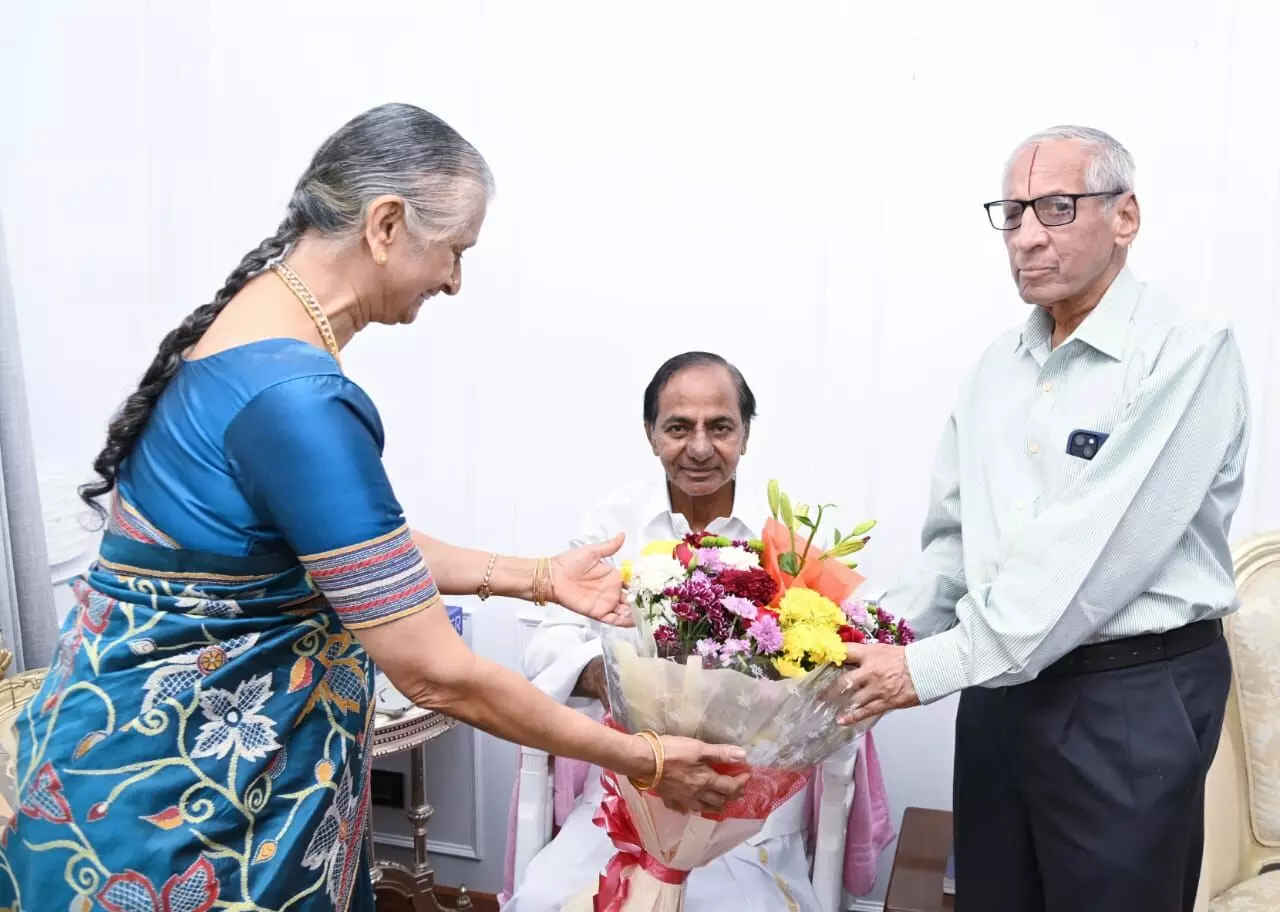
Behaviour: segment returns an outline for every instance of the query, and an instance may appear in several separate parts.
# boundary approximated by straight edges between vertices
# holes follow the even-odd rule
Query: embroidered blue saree
[[[0,910],[143,912],[238,910],[372,912],[374,905],[363,841],[368,803],[374,669],[352,632],[442,605],[381,465],[383,431],[374,405],[325,352],[294,340],[272,339],[182,364],[122,469],[99,559],[75,587],[78,605],[66,619],[46,682],[18,719],[17,809],[0,838]]]

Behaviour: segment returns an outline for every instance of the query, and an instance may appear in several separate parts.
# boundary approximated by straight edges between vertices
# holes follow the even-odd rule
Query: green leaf
[[[813,529],[815,526],[814,522],[805,515],[801,514],[796,514],[795,519],[797,523],[809,529]]]
[[[837,545],[841,542],[842,538],[841,532],[838,527],[834,529],[835,535],[833,545]]]
[[[791,576],[795,576],[799,570],[799,558],[797,554],[789,551],[780,555],[778,559],[779,567],[783,572]]]

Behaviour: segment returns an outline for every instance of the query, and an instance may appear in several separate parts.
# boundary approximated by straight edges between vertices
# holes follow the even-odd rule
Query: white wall
[[[0,199],[8,230],[38,455],[48,473],[84,472],[110,412],[143,370],[161,335],[214,290],[242,253],[272,229],[295,178],[319,140],[348,117],[383,100],[409,100],[445,117],[489,157],[500,189],[459,299],[435,302],[413,329],[374,329],[347,351],[346,368],[378,401],[388,432],[387,460],[411,522],[459,543],[532,554],[559,548],[582,507],[617,482],[654,468],[640,437],[639,395],[653,368],[675,351],[705,346],[740,364],[762,401],[749,459],[806,498],[840,502],[849,518],[876,515],[881,524],[863,565],[875,585],[889,582],[915,548],[935,441],[962,372],[992,336],[1025,316],[979,204],[997,195],[1000,163],[1021,136],[1055,122],[1085,122],[1115,132],[1137,156],[1145,221],[1132,263],[1146,277],[1173,284],[1237,320],[1255,402],[1255,438],[1239,533],[1280,525],[1279,425],[1268,418],[1280,396],[1277,254],[1280,247],[1280,119],[1273,98],[1280,74],[1272,42],[1280,17],[1269,0],[1080,2],[904,0],[891,4],[796,0],[786,5],[696,2],[384,2],[376,6],[243,0],[91,3],[6,4],[0,18]],[[437,856],[443,881],[497,890],[514,748],[461,731],[433,750],[434,837],[468,858]],[[887,717],[876,733],[896,815],[908,804],[949,807],[953,703]],[[522,634],[513,606],[489,603],[468,621],[475,649],[515,663]]]

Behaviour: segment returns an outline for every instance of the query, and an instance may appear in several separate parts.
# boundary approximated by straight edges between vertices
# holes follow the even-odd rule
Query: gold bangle
[[[532,592],[533,603],[540,607],[545,606],[548,601],[548,591],[550,587],[548,580],[550,572],[549,567],[549,559],[539,557],[535,563]]]
[[[644,792],[650,792],[657,788],[663,778],[665,761],[665,752],[660,737],[654,732],[650,730],[645,730],[637,733],[650,747],[653,752],[655,764],[655,773],[649,782],[638,781],[635,777],[628,777],[632,785],[638,790]]]
[[[492,591],[490,587],[490,582],[497,558],[496,552],[491,554],[486,571],[481,584],[477,592],[478,597],[481,601],[485,601],[492,595]]]

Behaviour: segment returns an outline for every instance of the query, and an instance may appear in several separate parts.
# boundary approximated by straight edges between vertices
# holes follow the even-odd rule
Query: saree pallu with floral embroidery
[[[93,571],[75,584],[78,605],[68,616],[44,687],[15,722],[20,743],[15,816],[0,837],[0,908],[33,912],[207,912],[211,910],[373,910],[373,898],[363,846],[371,756],[372,668],[370,660],[292,554],[236,558],[177,550],[108,532]]]

